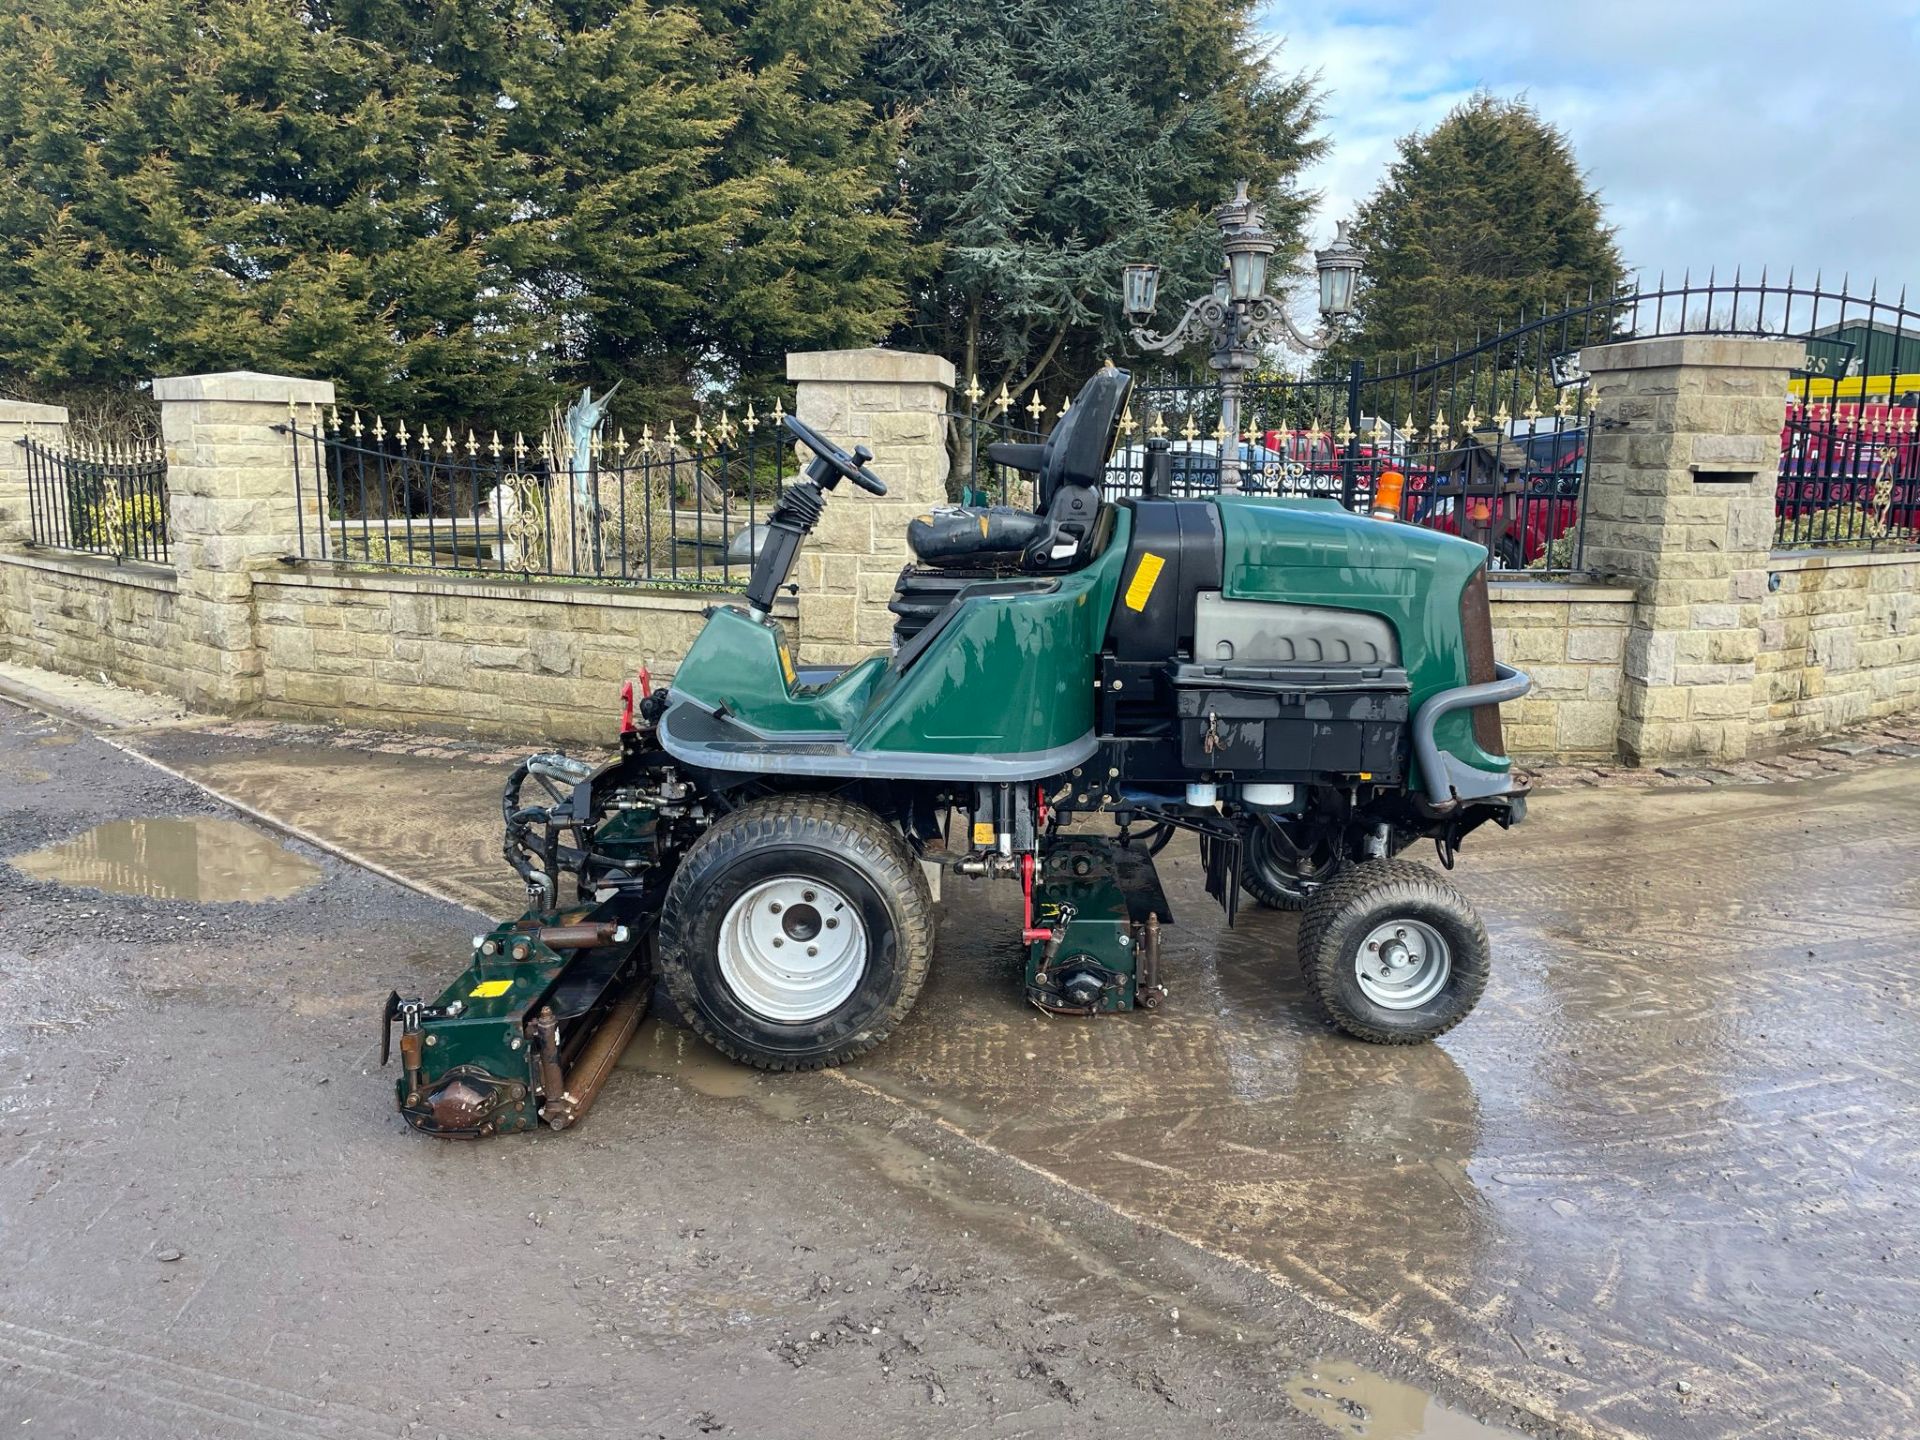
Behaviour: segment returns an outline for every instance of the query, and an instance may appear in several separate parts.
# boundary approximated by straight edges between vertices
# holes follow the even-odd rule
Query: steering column
[[[825,494],[845,479],[876,496],[887,494],[886,484],[865,467],[874,455],[864,444],[849,453],[792,415],[783,416],[783,427],[814,454],[803,479],[784,490],[766,522],[767,533],[757,555],[744,593],[750,608],[763,615],[769,612],[780,589],[786,584],[802,541],[816,526],[825,508]]]

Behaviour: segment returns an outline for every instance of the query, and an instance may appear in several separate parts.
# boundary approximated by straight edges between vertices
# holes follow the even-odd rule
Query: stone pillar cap
[[[788,380],[799,382],[936,384],[952,389],[957,379],[954,364],[938,356],[873,347],[855,349],[788,353],[786,359]]]
[[[1798,369],[1804,362],[1806,347],[1803,341],[1710,335],[1674,335],[1639,338],[1586,347],[1580,351],[1580,366],[1589,372],[1696,366],[1737,369]]]
[[[68,408],[60,405],[46,404],[10,399],[0,399],[0,422],[66,424],[69,418]]]
[[[335,401],[334,382],[247,371],[229,371],[195,375],[156,378],[152,383],[152,394],[157,401],[212,401],[314,404],[329,405]]]

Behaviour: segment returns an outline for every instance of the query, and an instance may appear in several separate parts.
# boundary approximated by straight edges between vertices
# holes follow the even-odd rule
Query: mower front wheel
[[[933,939],[932,898],[916,858],[899,833],[866,808],[821,797],[780,797],[747,806],[715,823],[687,853],[668,890],[660,920],[660,966],[666,989],[694,1029],[722,1052],[743,1063],[767,1070],[805,1070],[837,1065],[880,1044],[913,1006],[930,965]]]
[[[1484,927],[1467,897],[1426,866],[1403,860],[1381,860],[1351,867],[1309,899],[1299,928],[1299,956],[1306,985],[1342,1031],[1376,1044],[1415,1044],[1434,1039],[1460,1023],[1476,1005],[1490,976],[1490,946]]]

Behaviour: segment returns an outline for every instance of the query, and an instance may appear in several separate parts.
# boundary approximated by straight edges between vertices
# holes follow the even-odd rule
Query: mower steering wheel
[[[877,496],[887,495],[887,485],[864,467],[873,457],[872,452],[864,445],[857,446],[852,454],[819,434],[792,414],[783,416],[784,427],[810,450],[838,476]]]

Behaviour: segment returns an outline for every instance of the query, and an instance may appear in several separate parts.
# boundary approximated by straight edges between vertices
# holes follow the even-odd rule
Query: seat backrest
[[[1050,509],[1055,493],[1063,486],[1100,487],[1109,456],[1113,453],[1131,379],[1130,372],[1108,366],[1089,379],[1045,440],[1035,506],[1044,513]]]

